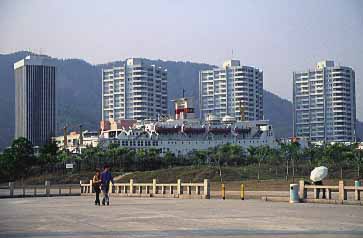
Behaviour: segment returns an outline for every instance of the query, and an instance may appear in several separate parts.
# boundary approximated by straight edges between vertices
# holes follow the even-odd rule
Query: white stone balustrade
[[[356,201],[360,201],[360,194],[362,190],[363,192],[363,186],[345,186],[344,181],[341,180],[337,186],[325,185],[306,185],[304,180],[300,180],[299,185],[299,194],[300,200],[308,199],[307,198],[307,194],[308,190],[313,190],[313,198],[315,199],[324,199],[331,200],[332,198],[332,193],[338,193],[337,196],[337,200],[343,203],[343,201],[348,200],[348,192],[354,192],[354,200]],[[320,194],[322,194],[322,197],[320,198]]]
[[[129,183],[116,183],[114,184],[110,183],[110,187],[109,192],[111,196],[119,196],[152,197],[163,197],[186,198],[197,198],[210,199],[210,184],[208,179],[206,179],[201,183],[183,183],[179,178],[177,183],[157,183],[156,178],[150,183],[136,183],[131,178]],[[92,181],[89,183],[84,183],[80,182],[81,191],[81,195],[95,195],[92,186]]]

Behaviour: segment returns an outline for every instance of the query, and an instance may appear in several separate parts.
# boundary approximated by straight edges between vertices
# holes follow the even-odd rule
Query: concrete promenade
[[[6,199],[0,199],[0,237],[50,237],[149,237],[363,237],[363,206],[314,204],[297,204],[266,202],[256,200],[196,200],[145,198],[112,198],[110,207],[97,207],[93,205],[93,197],[58,197]]]

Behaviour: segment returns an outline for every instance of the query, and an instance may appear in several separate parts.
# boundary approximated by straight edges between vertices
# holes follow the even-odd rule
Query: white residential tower
[[[249,66],[241,66],[239,60],[229,60],[224,63],[222,68],[201,71],[199,78],[199,99],[200,115],[201,119],[205,119],[210,113],[220,118],[226,116],[232,116],[240,120],[263,120],[263,72],[259,69]]]
[[[294,136],[307,138],[312,141],[329,142],[350,142],[355,140],[356,112],[355,87],[355,73],[353,69],[349,67],[335,65],[333,61],[322,61],[317,64],[315,68],[305,71],[293,73],[293,90],[294,112],[293,118],[294,120]]]
[[[145,60],[136,58],[126,59],[124,64],[119,66],[107,69],[103,69],[102,74],[102,120],[105,121],[124,119],[133,119],[137,120],[150,119],[156,119],[160,116],[167,114],[167,70],[153,65],[147,64]]]

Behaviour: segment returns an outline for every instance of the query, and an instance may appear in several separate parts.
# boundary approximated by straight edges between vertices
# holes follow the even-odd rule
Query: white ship
[[[267,145],[273,148],[277,146],[272,127],[268,120],[250,121],[238,121],[233,117],[227,115],[221,119],[210,114],[204,121],[194,118],[194,109],[187,106],[191,99],[183,98],[175,101],[176,109],[175,111],[176,115],[175,119],[171,119],[160,121],[148,121],[148,120],[136,122],[130,127],[125,127],[103,130],[100,139],[100,145],[107,146],[111,143],[118,143],[121,147],[125,147],[137,150],[155,148],[163,155],[168,152],[178,155],[185,155],[195,150],[205,150],[225,144],[234,144],[239,145],[245,149],[251,146],[258,147],[256,146]]]

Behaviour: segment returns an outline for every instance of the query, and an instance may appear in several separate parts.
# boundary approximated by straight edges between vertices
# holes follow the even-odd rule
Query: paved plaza
[[[363,206],[313,204],[295,204],[271,202],[266,202],[258,200],[196,200],[141,198],[112,198],[110,207],[94,207],[92,197],[51,197],[47,198],[0,199],[0,237],[12,238],[17,237],[137,237],[363,237]]]

